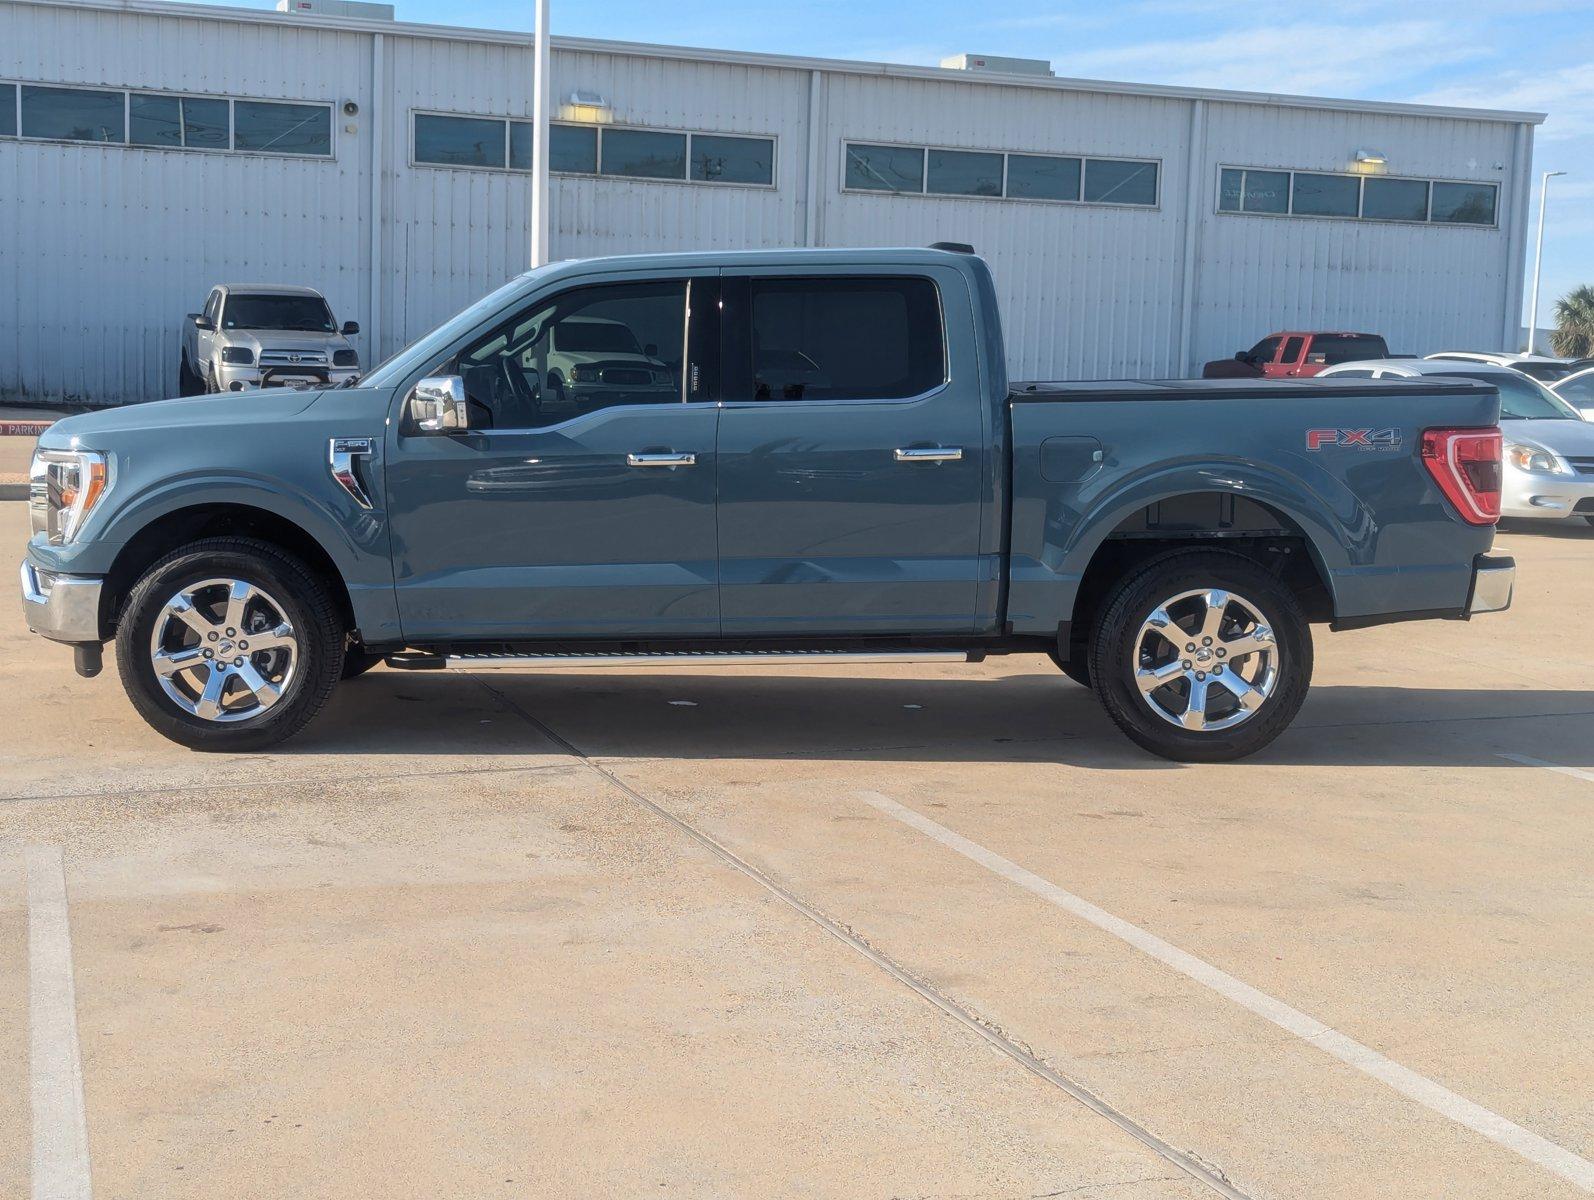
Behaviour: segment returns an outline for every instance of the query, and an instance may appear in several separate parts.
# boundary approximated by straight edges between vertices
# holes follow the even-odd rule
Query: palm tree
[[[1555,312],[1557,327],[1550,338],[1555,354],[1565,357],[1594,357],[1594,286],[1586,285],[1574,289],[1556,303]]]

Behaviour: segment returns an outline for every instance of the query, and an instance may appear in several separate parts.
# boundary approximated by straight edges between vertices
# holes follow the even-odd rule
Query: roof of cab
[[[228,293],[245,293],[265,295],[292,295],[321,297],[322,293],[313,287],[298,285],[266,284],[248,284],[235,283],[218,285]]]

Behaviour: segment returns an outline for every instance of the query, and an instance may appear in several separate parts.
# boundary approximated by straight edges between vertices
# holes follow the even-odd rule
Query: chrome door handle
[[[964,450],[959,447],[914,447],[912,448],[897,448],[894,452],[895,461],[905,463],[962,461]]]
[[[696,465],[697,457],[695,453],[687,452],[683,453],[669,452],[667,453],[631,453],[627,455],[627,464],[632,467],[679,467]]]

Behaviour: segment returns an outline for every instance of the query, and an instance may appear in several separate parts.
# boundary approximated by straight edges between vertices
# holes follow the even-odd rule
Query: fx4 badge
[[[1318,451],[1332,446],[1371,451],[1398,451],[1402,443],[1402,435],[1397,428],[1374,429],[1311,429],[1306,431],[1306,446],[1309,451]]]

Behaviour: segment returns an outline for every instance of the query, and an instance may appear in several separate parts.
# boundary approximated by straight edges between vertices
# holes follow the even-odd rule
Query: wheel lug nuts
[[[209,649],[205,649],[203,652],[203,657],[208,660],[213,658],[213,652]]]
[[[237,643],[239,650],[248,650],[248,645],[247,641],[241,640]]]
[[[1203,645],[1207,646],[1211,646],[1213,641],[1212,637],[1204,637],[1203,640]]]
[[[1220,675],[1223,671],[1222,665],[1216,665],[1213,670],[1213,674]]]
[[[234,636],[236,632],[235,629],[229,627],[225,631],[226,636],[230,638]]]
[[[244,663],[244,659],[242,657],[234,658],[233,665],[237,667],[241,667]]]
[[[219,636],[217,632],[212,631],[207,634],[207,639],[211,641],[217,641]]]
[[[1191,668],[1192,664],[1190,660],[1183,660],[1181,664],[1183,669],[1188,670]]]
[[[1199,671],[1195,674],[1198,681],[1204,681],[1206,677],[1206,673]]]
[[[1222,648],[1216,649],[1216,655],[1220,658],[1226,657],[1226,650]]]
[[[1192,652],[1197,648],[1193,642],[1187,645],[1187,650]]]

